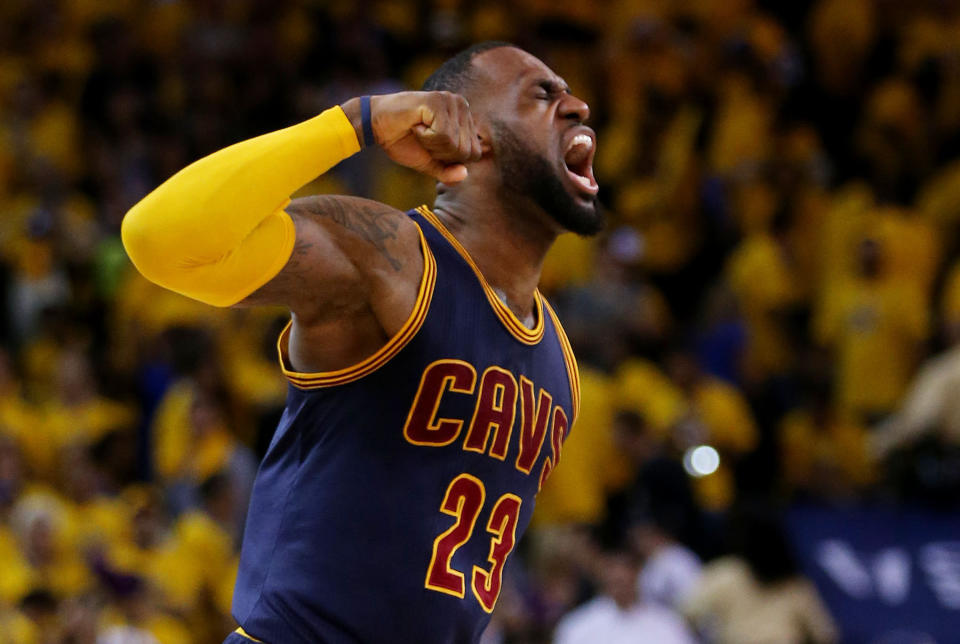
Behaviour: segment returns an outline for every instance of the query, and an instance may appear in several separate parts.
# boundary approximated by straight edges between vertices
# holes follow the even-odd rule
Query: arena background
[[[577,350],[583,381],[583,409],[560,466],[539,498],[534,525],[514,555],[486,643],[607,642],[599,629],[587,640],[565,639],[557,621],[594,595],[629,594],[635,573],[623,551],[640,557],[644,606],[658,601],[696,628],[705,642],[835,641],[891,644],[960,642],[960,263],[955,261],[960,202],[960,5],[952,0],[821,0],[813,2],[730,0],[382,0],[6,0],[0,4],[0,471],[0,643],[216,643],[232,628],[229,603],[247,495],[258,462],[283,405],[285,390],[273,353],[283,311],[212,309],[164,291],[141,278],[127,261],[117,233],[126,209],[187,162],[238,140],[297,122],[352,96],[417,87],[437,64],[466,44],[487,39],[510,39],[543,57],[590,105],[600,144],[596,166],[610,225],[596,241],[563,236],[548,259],[541,288],[555,303]],[[367,195],[405,209],[432,200],[432,184],[367,150],[303,190]],[[768,609],[782,594],[811,597],[811,580],[831,616],[802,629]],[[736,613],[722,600],[746,596],[755,591],[756,610]],[[659,592],[651,578],[684,586]]]

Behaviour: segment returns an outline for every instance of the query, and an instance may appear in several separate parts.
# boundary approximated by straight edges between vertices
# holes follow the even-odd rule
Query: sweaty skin
[[[533,320],[534,295],[545,255],[555,238],[567,228],[532,195],[505,182],[500,162],[511,154],[522,160],[530,156],[562,188],[564,203],[593,232],[602,223],[594,191],[585,190],[565,176],[564,153],[570,137],[579,132],[595,140],[594,132],[582,124],[589,116],[588,106],[570,93],[564,81],[537,58],[521,50],[505,46],[480,53],[473,58],[474,81],[462,97],[445,93],[404,92],[371,99],[375,140],[395,162],[432,175],[440,181],[434,210],[469,252],[484,275],[520,320]],[[278,275],[243,301],[244,305],[283,304],[293,312],[289,351],[291,364],[298,371],[328,371],[351,365],[374,353],[403,325],[413,308],[423,267],[417,228],[402,211],[370,200],[339,196],[316,196],[292,201],[286,209],[296,226],[296,243],[288,263]],[[362,140],[359,99],[353,99],[341,106]],[[430,108],[422,99],[436,93],[444,99]]]

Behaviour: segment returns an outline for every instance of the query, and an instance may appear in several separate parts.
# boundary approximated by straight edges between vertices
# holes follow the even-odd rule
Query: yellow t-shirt
[[[593,272],[593,266],[596,250],[596,240],[571,234],[566,234],[558,237],[545,258],[541,277],[540,288],[546,292],[554,291],[564,287],[584,284],[589,280]]]
[[[649,424],[651,429],[662,438],[666,437],[671,427],[686,411],[687,405],[683,394],[655,364],[644,359],[632,358],[624,362],[617,371],[614,377],[614,403],[616,408],[633,411],[641,415]]]
[[[612,380],[602,373],[589,368],[581,368],[581,401],[580,414],[564,446],[559,466],[554,469],[538,496],[533,522],[536,527],[568,523],[596,523],[604,517],[607,491],[612,487],[622,484],[629,475],[628,468],[616,452],[611,431],[614,409],[614,393]]]
[[[960,261],[956,261],[949,270],[942,293],[941,310],[945,322],[949,324],[960,324]]]
[[[23,400],[15,389],[11,388],[6,394],[0,394],[0,435],[4,435],[16,442],[25,459],[32,464],[32,455],[26,454],[27,449],[42,450],[42,446],[28,446],[34,431],[41,425],[41,417],[38,411]]]
[[[204,582],[203,562],[197,560],[193,557],[184,556],[176,539],[171,538],[155,547],[149,548],[140,548],[132,541],[124,541],[114,544],[109,553],[111,564],[120,570],[141,576],[157,591],[160,603],[164,607],[187,614],[194,610],[199,601]]]
[[[194,399],[193,384],[186,380],[182,380],[174,383],[167,391],[159,404],[153,421],[152,432],[154,439],[154,455],[157,474],[163,479],[176,478],[184,473],[183,469],[192,446],[192,438],[190,428],[190,411]]]
[[[11,525],[15,526],[17,543],[23,559],[29,567],[31,588],[47,588],[60,597],[74,596],[87,590],[93,585],[93,579],[79,546],[82,527],[78,522],[74,504],[48,487],[34,486],[21,495],[11,512]],[[42,561],[31,561],[29,554],[31,539],[36,538],[32,530],[48,531],[50,557]],[[40,521],[48,527],[41,528]]]
[[[719,103],[713,136],[708,146],[707,160],[711,169],[720,174],[731,172],[744,163],[761,162],[768,157],[772,138],[769,133],[773,117],[772,105],[753,91],[747,78],[742,75],[730,75],[723,79],[718,87]]]
[[[153,635],[158,640],[160,644],[191,644],[194,640],[186,623],[179,619],[170,615],[159,613],[155,613],[143,623],[143,627]]]
[[[97,396],[81,404],[73,406],[67,406],[58,401],[51,402],[43,408],[47,436],[57,447],[75,443],[90,444],[95,442],[112,430],[130,428],[136,419],[136,413],[128,406],[101,396]]]
[[[888,282],[851,279],[842,281],[829,292],[816,316],[814,330],[817,341],[834,349],[837,359],[837,400],[841,411],[862,414],[886,413],[894,409],[904,392],[915,365],[920,343],[927,335],[929,324],[928,300],[916,289]]]
[[[226,427],[219,425],[208,428],[200,435],[195,431],[191,416],[191,410],[195,395],[194,386],[190,381],[182,380],[170,387],[159,405],[154,419],[153,432],[155,439],[155,465],[160,478],[167,479],[186,477],[198,483],[226,467],[237,445],[237,440]]]
[[[784,478],[792,488],[801,488],[809,485],[818,473],[827,470],[840,474],[849,485],[856,487],[867,484],[873,479],[874,473],[867,447],[867,434],[865,426],[832,413],[824,427],[818,427],[809,411],[797,410],[786,415],[780,425],[781,456],[784,469]]]
[[[7,642],[19,644],[40,644],[39,633],[35,624],[28,618],[19,611],[12,609],[0,608],[0,642]]]
[[[709,430],[708,442],[719,449],[738,454],[749,452],[756,446],[758,439],[758,431],[749,406],[740,391],[731,385],[719,379],[709,378],[697,387],[692,396],[692,404],[696,414]]]
[[[789,367],[793,359],[787,334],[777,313],[798,300],[797,281],[778,244],[773,238],[764,232],[747,237],[733,252],[726,267],[727,281],[742,307],[744,316],[748,326],[748,341],[745,370],[753,378],[781,372]]]
[[[915,288],[922,292],[927,292],[931,287],[940,263],[941,247],[936,230],[931,223],[909,211],[890,207],[878,209],[876,214],[875,237],[880,243],[884,251],[886,272],[891,280],[902,281],[905,286]]]
[[[0,524],[0,560],[4,574],[0,574],[0,604],[14,605],[33,588],[35,581],[33,573],[28,563],[23,557],[13,533]]]
[[[231,592],[225,588],[232,588],[236,578],[238,561],[235,552],[234,540],[229,533],[209,516],[199,511],[192,511],[181,516],[175,527],[178,558],[200,573],[203,586],[209,591],[219,607],[226,607],[229,614],[229,602],[225,599]]]

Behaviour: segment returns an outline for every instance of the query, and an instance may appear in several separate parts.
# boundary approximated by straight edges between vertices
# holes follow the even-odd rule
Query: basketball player
[[[132,261],[144,275],[164,287],[217,306],[285,304],[293,317],[279,339],[280,364],[290,383],[286,410],[258,473],[248,517],[232,611],[241,628],[227,638],[227,643],[436,644],[477,642],[497,601],[505,561],[529,522],[537,493],[557,463],[579,402],[577,367],[558,320],[536,288],[545,254],[559,233],[595,234],[602,226],[592,168],[596,135],[584,123],[590,111],[545,64],[528,53],[505,43],[484,43],[451,58],[429,78],[423,91],[353,99],[301,124],[228,147],[183,169],[134,207],[123,220],[123,239]],[[438,179],[436,204],[404,213],[374,201],[342,196],[319,196],[290,201],[288,195],[361,148],[379,144],[394,161]]]

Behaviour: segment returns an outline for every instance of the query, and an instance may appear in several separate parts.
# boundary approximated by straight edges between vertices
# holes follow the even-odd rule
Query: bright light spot
[[[720,462],[720,456],[716,449],[708,445],[701,445],[688,449],[685,453],[683,459],[683,464],[686,471],[689,475],[696,477],[701,477],[709,475],[713,473],[718,469]]]

